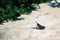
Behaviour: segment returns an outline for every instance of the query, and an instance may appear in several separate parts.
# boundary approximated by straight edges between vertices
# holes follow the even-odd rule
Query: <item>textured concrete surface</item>
[[[41,9],[38,9],[38,11],[32,11],[32,14],[28,16],[29,15],[23,15],[20,17],[25,18],[24,20],[11,22],[5,23],[3,24],[5,25],[0,25],[0,40],[60,40],[60,8],[56,7],[54,8],[50,7],[47,3],[39,5],[41,6]],[[37,28],[36,22],[37,22],[46,27],[44,30],[35,29],[36,26]]]

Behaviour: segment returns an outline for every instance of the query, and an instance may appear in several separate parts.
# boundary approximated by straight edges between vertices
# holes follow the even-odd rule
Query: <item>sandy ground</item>
[[[32,11],[31,15],[22,15],[21,18],[26,18],[23,20],[19,20],[18,22],[18,20],[13,22],[9,21],[11,22],[5,23],[2,25],[0,25],[0,40],[60,40],[60,8],[57,7],[53,8],[48,5],[48,3],[44,3],[40,5],[41,7],[41,9],[36,9],[39,11]],[[37,27],[36,22],[37,22],[46,27],[46,28],[42,30],[36,29],[33,28]]]

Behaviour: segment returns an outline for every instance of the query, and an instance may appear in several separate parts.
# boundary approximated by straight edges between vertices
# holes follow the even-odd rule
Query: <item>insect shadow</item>
[[[36,23],[37,27],[32,27],[32,29],[36,29],[41,30],[45,29],[47,27],[40,25],[38,22],[37,25]]]

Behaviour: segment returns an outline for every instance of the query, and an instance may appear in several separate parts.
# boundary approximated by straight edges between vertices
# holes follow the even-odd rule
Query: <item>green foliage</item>
[[[24,13],[22,14],[26,13],[27,14],[31,12],[31,11],[36,9],[36,4],[40,9],[39,5],[40,3],[44,3],[49,2],[50,4],[52,0],[18,0],[20,5],[17,6],[20,6],[20,12]],[[17,2],[16,4],[18,4]]]
[[[18,14],[21,15],[19,11],[18,7],[14,6],[12,1],[10,0],[0,0],[0,22],[3,21],[7,21],[8,23],[8,20],[15,20],[17,18],[16,13]],[[17,12],[18,12],[19,13],[17,13]]]
[[[50,1],[49,2],[51,1],[47,0],[0,0],[0,24],[2,20],[3,21],[7,21],[8,23],[8,20],[14,20],[18,17],[22,15],[20,14],[29,14],[31,11],[36,9],[35,5],[36,6],[37,5],[38,7],[38,4],[46,2]],[[39,8],[40,8],[40,7],[39,6]]]

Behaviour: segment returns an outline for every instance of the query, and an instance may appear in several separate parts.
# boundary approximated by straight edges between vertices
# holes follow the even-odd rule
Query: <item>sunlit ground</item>
[[[12,22],[11,21],[7,23],[2,23],[4,24],[0,25],[0,40],[60,40],[60,7],[54,7],[54,8],[49,6],[49,4],[48,3],[44,3],[40,5],[41,7],[41,9],[36,9],[39,11],[32,11],[31,15],[23,15],[19,18],[24,18],[24,20],[20,20],[19,22],[19,20]],[[46,29],[40,30],[42,29],[34,29],[37,27],[36,23],[38,23],[46,27],[44,28]]]

